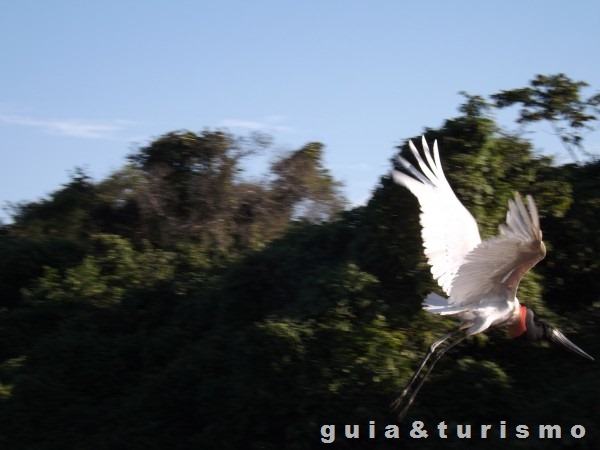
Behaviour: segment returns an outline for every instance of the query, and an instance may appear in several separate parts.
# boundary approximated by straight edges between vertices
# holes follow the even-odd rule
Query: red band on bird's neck
[[[518,320],[514,324],[509,327],[509,333],[511,338],[516,338],[524,334],[526,330],[526,320],[527,308],[521,305],[520,307],[519,316]]]

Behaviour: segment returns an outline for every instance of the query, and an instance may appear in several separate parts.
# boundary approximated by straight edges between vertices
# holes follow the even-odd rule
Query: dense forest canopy
[[[339,184],[323,164],[324,144],[311,142],[274,160],[263,178],[250,180],[243,174],[244,160],[272,145],[268,135],[235,136],[223,130],[178,131],[166,133],[132,153],[126,165],[103,180],[93,182],[82,169],[74,172],[70,181],[44,200],[12,206],[13,222],[0,227],[0,447],[15,449],[184,449],[207,448],[306,449],[321,445],[323,424],[370,424],[395,424],[388,405],[401,389],[428,345],[452,327],[452,321],[421,312],[421,298],[437,287],[423,258],[416,200],[384,173],[367,204],[349,209]],[[600,96],[583,97],[586,84],[561,75],[537,76],[529,86],[484,97],[466,94],[457,116],[423,132],[430,141],[439,140],[443,166],[457,195],[478,220],[482,236],[492,236],[505,217],[507,201],[515,191],[535,196],[549,254],[521,284],[519,299],[559,326],[592,356],[600,356],[598,325],[600,317],[600,161],[586,150],[581,130],[596,123]],[[473,448],[545,448],[596,448],[600,440],[600,368],[547,345],[520,346],[498,330],[468,340],[440,363],[401,428],[401,439],[346,439],[338,427],[336,448],[439,448],[440,441],[409,438],[410,421],[486,424],[508,421],[508,439],[472,440]],[[520,122],[549,121],[578,162],[560,165],[536,153],[527,138],[504,131],[493,118],[495,108],[520,105]],[[514,439],[515,425],[559,424],[564,427],[562,440]],[[567,433],[575,423],[585,427],[586,435],[577,440]],[[461,445],[455,436],[443,443],[447,449]]]

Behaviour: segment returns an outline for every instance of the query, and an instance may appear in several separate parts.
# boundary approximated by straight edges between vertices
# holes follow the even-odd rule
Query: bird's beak
[[[571,351],[589,360],[594,361],[594,358],[581,349],[573,343],[562,333],[556,329],[552,329],[549,339],[553,342],[557,343],[561,345]]]

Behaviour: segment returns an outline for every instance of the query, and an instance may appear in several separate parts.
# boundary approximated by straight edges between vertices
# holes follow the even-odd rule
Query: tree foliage
[[[598,121],[597,115],[600,110],[600,93],[582,99],[582,89],[590,86],[585,82],[572,80],[564,74],[560,73],[555,75],[537,75],[530,83],[528,87],[502,91],[491,96],[496,102],[496,107],[503,108],[515,105],[521,105],[517,122],[525,125],[542,121],[546,121],[550,123],[553,129],[575,161],[577,161],[577,150],[589,156],[594,156],[584,150],[582,130],[592,129],[592,124]]]
[[[263,179],[244,179],[244,160],[269,145],[264,137],[236,137],[220,131],[167,133],[133,153],[127,166],[97,183],[78,170],[70,182],[44,200],[15,206],[13,223],[0,228],[0,284],[3,293],[0,319],[0,447],[18,449],[180,449],[207,448],[306,449],[321,446],[321,425],[336,424],[336,448],[454,448],[464,447],[464,440],[409,439],[410,420],[423,420],[434,434],[437,422],[498,425],[504,419],[510,428],[507,439],[471,439],[472,448],[556,448],[556,440],[516,439],[511,432],[517,424],[559,423],[565,430],[577,423],[586,427],[586,436],[579,440],[562,440],[560,444],[582,449],[595,449],[600,438],[598,368],[548,345],[520,346],[499,329],[468,340],[438,365],[401,427],[401,439],[384,439],[383,427],[396,421],[388,406],[404,385],[429,344],[451,328],[453,321],[424,313],[419,304],[426,293],[438,289],[423,256],[417,204],[413,196],[384,174],[367,205],[345,210],[338,184],[323,165],[323,145],[313,142],[276,158]],[[547,258],[524,279],[519,291],[520,300],[559,326],[592,355],[600,354],[598,330],[598,228],[600,217],[600,176],[598,162],[555,166],[550,158],[535,155],[529,141],[501,130],[492,117],[493,107],[480,96],[466,95],[459,115],[424,133],[441,144],[444,169],[459,198],[478,219],[483,237],[495,233],[506,212],[506,203],[515,190],[535,196],[549,250]],[[342,432],[344,424],[361,424],[361,438],[346,439]],[[377,439],[366,438],[369,421],[377,423]],[[397,149],[410,158],[405,145]]]

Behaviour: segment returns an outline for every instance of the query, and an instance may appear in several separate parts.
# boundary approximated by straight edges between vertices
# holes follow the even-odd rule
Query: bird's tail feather
[[[451,314],[455,314],[467,311],[468,310],[464,306],[454,305],[450,304],[449,299],[435,293],[431,293],[423,300],[423,308],[430,313],[444,315]]]

